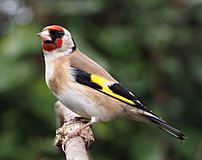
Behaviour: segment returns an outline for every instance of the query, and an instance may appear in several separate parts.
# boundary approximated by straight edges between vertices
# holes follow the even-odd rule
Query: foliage
[[[186,133],[189,137],[185,143],[179,141],[155,128],[148,125],[119,120],[108,123],[95,124],[93,127],[95,132],[96,142],[91,148],[92,157],[97,160],[116,159],[156,160],[165,159],[173,160],[182,159],[202,159],[202,138],[201,134],[202,118],[201,100],[202,90],[202,49],[201,45],[202,39],[202,1],[172,0],[168,1],[154,0],[124,0],[109,1],[99,0],[73,0],[49,1],[41,0],[37,1],[31,0],[0,0],[0,7],[0,90],[0,159],[18,160],[35,159],[45,160],[64,159],[63,155],[54,148],[53,143],[55,131],[55,118],[53,105],[56,100],[47,88],[44,79],[44,64],[40,41],[36,34],[45,26],[51,24],[60,24],[72,32],[73,37],[80,49],[102,65],[124,85],[136,94],[144,104],[163,117],[169,122]]]

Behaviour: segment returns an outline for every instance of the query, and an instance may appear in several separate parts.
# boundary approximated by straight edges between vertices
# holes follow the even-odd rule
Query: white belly
[[[93,103],[87,98],[83,95],[77,91],[73,90],[73,91],[69,89],[65,92],[61,93],[60,95],[56,95],[57,98],[69,109],[83,117],[86,118],[90,119],[93,115],[92,116],[91,109],[93,109],[94,111],[95,105],[94,103]]]

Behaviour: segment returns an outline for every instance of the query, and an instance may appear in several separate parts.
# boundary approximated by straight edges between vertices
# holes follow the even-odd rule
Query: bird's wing
[[[108,80],[113,82],[117,82],[111,75],[98,64],[87,56],[81,52],[77,49],[70,55],[69,54],[69,58],[71,66],[75,67],[76,68],[84,71],[90,74],[94,74],[93,73],[101,76]]]
[[[83,85],[85,85],[91,88],[99,91],[110,96],[119,100],[123,102],[138,108],[145,111],[150,112],[145,106],[140,103],[134,95],[119,83],[117,82],[112,82],[99,75],[95,74],[90,74],[80,69],[79,69],[72,67],[73,73],[72,71],[72,75],[75,77],[75,81]]]

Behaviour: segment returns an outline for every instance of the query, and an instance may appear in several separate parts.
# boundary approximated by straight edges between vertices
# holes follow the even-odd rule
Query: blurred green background
[[[139,99],[147,106],[170,123],[184,132],[189,136],[185,143],[181,142],[165,133],[157,128],[141,123],[119,120],[108,123],[102,123],[93,125],[96,141],[89,149],[93,160],[193,160],[198,160],[202,159],[202,57],[202,0],[196,0],[100,0],[63,0],[59,1],[47,0],[0,0],[0,160],[64,160],[65,156],[54,147],[53,142],[55,134],[55,116],[53,104],[56,100],[45,85],[44,74],[44,64],[40,38],[36,34],[46,26],[52,24],[58,24],[63,26],[71,32],[78,47],[85,53],[103,66],[117,79],[124,85],[136,94]]]

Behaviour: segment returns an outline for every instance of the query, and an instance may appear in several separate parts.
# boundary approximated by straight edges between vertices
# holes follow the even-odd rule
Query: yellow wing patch
[[[91,74],[90,77],[92,82],[96,84],[97,84],[103,88],[99,90],[102,91],[102,92],[107,94],[115,98],[125,102],[129,104],[134,105],[135,103],[133,101],[126,98],[120,95],[115,93],[110,89],[108,85],[109,85],[110,82],[104,78],[94,74]]]

